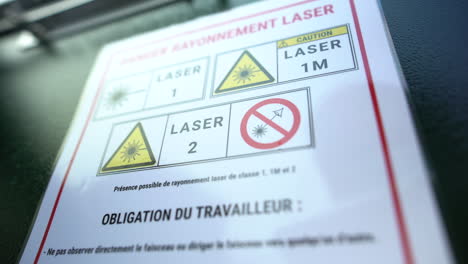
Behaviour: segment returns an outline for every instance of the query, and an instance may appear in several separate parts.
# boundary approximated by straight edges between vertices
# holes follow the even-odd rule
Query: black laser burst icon
[[[249,65],[242,66],[236,69],[235,73],[234,71],[233,81],[237,82],[238,83],[242,82],[244,84],[249,81],[256,76],[255,73],[259,71],[255,66],[249,64]]]
[[[261,125],[261,123],[253,128],[252,132],[255,137],[260,138],[266,135],[267,131],[267,127],[266,124]]]
[[[143,144],[144,143],[140,143],[140,141],[135,141],[135,140],[131,142],[128,142],[121,153],[121,158],[123,162],[131,162],[131,161],[136,159],[136,157],[140,155],[140,151],[145,149],[146,148],[142,148]]]
[[[106,107],[111,110],[114,110],[122,106],[128,99],[128,91],[122,86],[120,86],[116,88],[109,92],[108,96],[106,98]]]
[[[265,124],[259,124],[255,126],[252,130],[252,134],[257,138],[261,138],[261,137],[265,136],[268,131],[267,127],[268,125],[264,123]],[[282,118],[283,110],[285,108],[281,108],[277,110],[273,110],[274,116],[269,120],[272,121],[277,117]]]

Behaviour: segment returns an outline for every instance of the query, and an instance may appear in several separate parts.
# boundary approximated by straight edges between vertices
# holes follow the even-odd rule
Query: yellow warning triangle
[[[109,172],[146,167],[154,165],[156,162],[149,144],[146,137],[141,123],[138,123],[129,134],[102,168],[100,172]]]
[[[288,46],[287,42],[283,40],[282,42],[278,43],[278,48],[283,48],[288,47]]]
[[[224,79],[214,92],[214,94],[219,94],[224,92],[243,89],[268,83],[274,82],[274,79],[262,65],[261,65],[247,50],[243,52],[234,65],[230,70]]]

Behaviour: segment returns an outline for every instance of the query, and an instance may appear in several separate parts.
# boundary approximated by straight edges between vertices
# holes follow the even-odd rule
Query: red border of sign
[[[357,34],[365,71],[377,125],[389,182],[393,204],[396,216],[405,264],[414,264],[414,259],[404,218],[403,210],[399,196],[395,175],[391,160],[390,153],[378,101],[367,55],[367,53],[355,5],[355,0],[349,0]],[[111,63],[114,57],[112,55],[105,67],[104,73],[101,78],[97,92],[92,102],[91,108],[73,153],[61,184],[48,222],[40,245],[33,264],[38,263],[57,209],[64,187],[82,141],[94,111]],[[187,31],[161,39],[155,40],[140,46],[151,45],[214,28],[255,17],[275,12],[308,3],[320,1],[321,0],[308,0],[299,2],[237,18],[218,23]],[[120,53],[116,52],[114,55]]]
[[[244,116],[241,122],[240,128],[242,137],[247,144],[255,148],[262,149],[269,149],[277,147],[282,145],[290,140],[294,136],[298,129],[300,124],[300,114],[298,108],[291,102],[285,99],[279,98],[270,98],[262,101],[256,104],[249,109]],[[283,131],[287,134],[282,138],[274,142],[268,143],[262,143],[254,141],[250,136],[247,131],[247,122],[251,116],[258,116],[255,114],[259,108],[268,104],[281,104],[285,106],[290,109],[293,115],[293,125],[289,131]],[[277,129],[274,126],[273,129]],[[277,128],[280,129],[281,127]]]

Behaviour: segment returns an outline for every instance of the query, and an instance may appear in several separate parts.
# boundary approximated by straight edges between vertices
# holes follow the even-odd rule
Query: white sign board
[[[20,263],[308,263],[312,262],[325,263],[452,263],[428,173],[415,132],[399,69],[378,3],[366,0],[309,0],[304,1],[266,1],[110,44],[103,49],[89,78],[81,102],[39,210]]]

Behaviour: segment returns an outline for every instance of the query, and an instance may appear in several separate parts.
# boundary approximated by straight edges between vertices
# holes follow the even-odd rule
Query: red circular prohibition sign
[[[247,144],[255,148],[260,149],[271,149],[282,145],[289,141],[293,137],[297,131],[299,127],[300,123],[300,113],[297,107],[291,102],[285,99],[277,98],[272,98],[260,102],[256,104],[251,108],[247,111],[242,120],[240,128],[242,137]],[[261,143],[256,141],[251,137],[247,131],[247,123],[250,117],[255,116],[277,131],[283,135],[282,139],[269,143]],[[292,128],[288,131],[283,128],[262,114],[257,111],[259,108],[269,104],[280,104],[285,106],[292,112],[293,116],[293,123]]]

